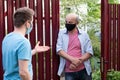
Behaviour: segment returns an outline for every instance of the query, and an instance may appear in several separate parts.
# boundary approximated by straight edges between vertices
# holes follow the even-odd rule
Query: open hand
[[[36,52],[44,52],[49,50],[51,48],[48,46],[42,46],[38,45],[40,44],[40,42],[39,40],[35,47],[34,50],[35,48]]]

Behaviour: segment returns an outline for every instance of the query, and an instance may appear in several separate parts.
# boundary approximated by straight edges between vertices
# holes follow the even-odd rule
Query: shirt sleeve
[[[30,42],[26,40],[27,41],[22,42],[20,46],[19,45],[18,54],[18,59],[21,60],[29,60],[31,56],[31,49]]]
[[[62,35],[61,30],[58,34],[57,42],[56,46],[56,50],[57,54],[61,49],[62,51]]]
[[[89,54],[93,55],[93,50],[92,46],[91,41],[88,34],[86,32],[85,34],[86,38],[85,43],[85,52],[87,53],[91,53]]]

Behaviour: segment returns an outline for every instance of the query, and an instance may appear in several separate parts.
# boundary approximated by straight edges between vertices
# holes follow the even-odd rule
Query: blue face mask
[[[30,28],[27,28],[26,33],[27,34],[28,34],[32,31],[33,27],[31,23],[30,26]]]

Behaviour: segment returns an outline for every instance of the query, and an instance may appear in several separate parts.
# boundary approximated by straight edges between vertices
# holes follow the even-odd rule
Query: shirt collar
[[[78,34],[81,34],[82,32],[80,29],[79,30],[77,26],[78,32]],[[68,32],[66,28],[64,33],[67,34],[68,34]]]

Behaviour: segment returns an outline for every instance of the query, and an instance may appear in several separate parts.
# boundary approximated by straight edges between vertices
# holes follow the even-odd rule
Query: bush
[[[111,70],[107,73],[107,79],[105,80],[120,80],[120,71],[114,71],[113,69]],[[100,69],[95,71],[94,71],[92,75],[92,79],[95,80],[101,80],[101,74]]]
[[[100,41],[99,37],[94,34],[96,33],[95,29],[90,29],[88,32],[89,35],[92,43],[94,55],[95,57],[100,58],[100,52],[101,54],[100,47]]]
[[[94,56],[93,57],[92,56],[90,60],[91,62],[92,72],[93,72],[100,69],[100,63],[97,62],[100,62],[100,59]]]
[[[120,80],[120,71],[115,71],[112,69],[111,71],[107,73],[107,80]]]
[[[92,30],[91,28],[88,32],[89,35],[92,43],[94,56],[91,58],[91,62],[92,70],[93,74],[92,72],[92,79],[95,80],[101,80],[100,66],[100,63],[97,62],[100,62],[100,52],[101,54],[100,49],[100,41],[99,37],[95,35],[96,31],[94,28]]]
[[[95,80],[101,80],[101,75],[100,70],[97,70],[93,72],[92,75],[92,79]]]

